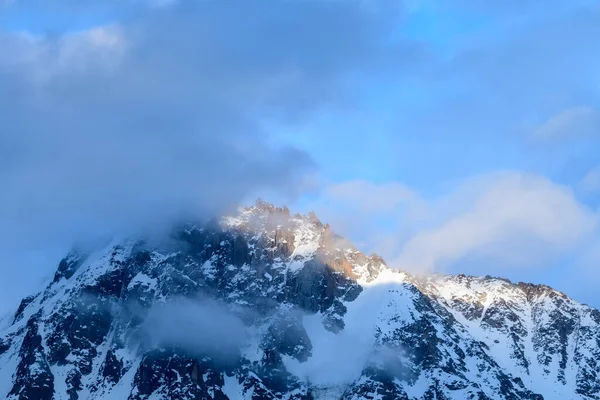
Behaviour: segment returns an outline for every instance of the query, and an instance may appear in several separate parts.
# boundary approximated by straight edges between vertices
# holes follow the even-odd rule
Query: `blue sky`
[[[183,1],[81,2],[75,7],[67,0],[48,2],[17,0],[4,4],[0,17],[0,90],[10,94],[0,101],[6,128],[0,142],[6,153],[0,168],[0,183],[14,194],[4,205],[5,264],[21,263],[26,274],[10,270],[14,288],[5,298],[6,303],[33,289],[30,274],[41,280],[54,268],[39,265],[61,253],[67,244],[94,231],[105,231],[171,217],[174,209],[180,211],[195,207],[207,212],[261,193],[301,210],[313,209],[363,250],[380,252],[392,266],[412,270],[495,275],[553,285],[577,299],[600,306],[593,283],[600,279],[600,237],[598,225],[600,200],[600,48],[600,4],[596,1],[549,2],[532,0],[483,3],[471,0],[346,2],[260,2],[245,4]]]
[[[593,145],[597,137],[576,138],[544,143],[533,143],[530,135],[536,127],[563,110],[585,104],[595,108],[598,103],[597,89],[594,85],[595,73],[569,88],[570,82],[558,82],[555,93],[551,93],[556,80],[568,80],[575,70],[557,68],[553,64],[561,61],[561,49],[550,49],[539,57],[523,54],[526,59],[522,66],[512,66],[509,59],[519,57],[519,42],[524,39],[529,41],[541,34],[563,36],[562,26],[577,22],[579,8],[573,5],[566,16],[542,9],[541,15],[496,15],[496,10],[446,13],[444,9],[435,11],[418,10],[407,17],[407,26],[399,29],[400,34],[423,43],[427,53],[421,61],[424,71],[414,70],[405,75],[374,83],[349,115],[325,116],[299,134],[297,142],[325,160],[331,158],[328,144],[341,143],[359,158],[352,163],[331,163],[337,179],[347,179],[358,176],[372,180],[400,180],[427,190],[448,180],[461,179],[468,175],[496,169],[516,169],[539,173],[570,184],[581,178],[599,160]],[[595,47],[593,36],[572,37],[580,48],[572,64],[588,63],[589,70],[598,63],[597,57],[589,57]],[[502,79],[510,80],[515,73],[515,87],[503,87]],[[538,68],[549,70],[543,81],[534,78],[540,72]],[[468,52],[481,56],[481,60],[467,60]],[[499,71],[485,71],[488,61]],[[528,94],[528,77],[532,80],[532,92]],[[560,45],[570,47],[566,39]],[[511,54],[512,43],[518,44]]]

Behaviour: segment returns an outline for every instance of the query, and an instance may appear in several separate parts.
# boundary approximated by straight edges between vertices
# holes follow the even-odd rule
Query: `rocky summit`
[[[122,237],[95,251],[72,251],[61,261],[51,282],[39,293],[24,299],[14,314],[0,325],[0,398],[23,400],[160,399],[294,399],[298,400],[319,399],[525,399],[529,400],[600,399],[600,312],[546,286],[517,283],[493,277],[441,276],[416,277],[390,268],[376,255],[365,256],[314,215],[291,215],[289,210],[260,201],[230,216],[178,228],[165,240],[150,240],[141,236]]]

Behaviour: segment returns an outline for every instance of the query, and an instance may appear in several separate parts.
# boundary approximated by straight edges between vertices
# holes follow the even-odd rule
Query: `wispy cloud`
[[[596,194],[600,193],[600,166],[596,166],[587,172],[583,178],[579,183],[579,188],[583,190],[587,194]]]
[[[565,251],[573,250],[596,229],[597,217],[594,212],[579,202],[570,189],[553,183],[545,178],[517,173],[505,173],[485,177],[475,182],[468,182],[466,187],[461,189],[469,197],[463,202],[471,205],[462,212],[449,216],[436,227],[419,233],[407,242],[395,262],[401,267],[434,270],[442,270],[471,256],[479,257],[482,263],[500,265],[504,268],[538,266]]]
[[[452,186],[437,196],[430,197],[399,183],[378,184],[360,181],[334,185],[322,192],[323,199],[309,204],[327,221],[336,221],[337,232],[357,242],[362,251],[376,252],[384,257],[390,266],[418,273],[429,272],[460,272],[481,275],[489,274],[503,276],[533,276],[525,271],[537,272],[554,270],[559,262],[561,270],[580,269],[570,276],[571,281],[579,283],[579,289],[575,296],[586,297],[590,292],[589,274],[582,273],[589,269],[592,243],[600,238],[600,214],[580,201],[572,188],[558,184],[542,176],[512,171],[485,173]],[[545,275],[544,282],[550,284],[565,285],[549,275]],[[573,261],[580,258],[587,254],[585,262]]]
[[[143,341],[150,349],[165,347],[176,346],[200,357],[207,356],[218,362],[229,363],[234,363],[239,359],[241,350],[247,343],[249,335],[241,318],[233,313],[223,305],[216,302],[187,299],[177,299],[167,303],[158,304],[151,307],[140,329],[139,334]]]
[[[589,106],[579,106],[564,110],[552,116],[532,132],[533,139],[537,141],[549,141],[567,139],[578,139],[600,134],[600,110]]]

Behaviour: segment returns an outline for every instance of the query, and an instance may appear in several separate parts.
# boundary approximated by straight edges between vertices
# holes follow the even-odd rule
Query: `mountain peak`
[[[600,376],[597,361],[600,357],[600,313],[542,285],[514,284],[502,278],[458,276],[413,277],[387,267],[378,255],[365,255],[313,215],[291,215],[287,208],[259,201],[213,223],[183,228],[168,245],[151,244],[138,237],[115,240],[104,248],[85,255],[72,251],[60,262],[52,282],[41,292],[22,301],[11,325],[0,333],[0,395],[10,399],[67,399],[90,400],[109,398],[134,400],[163,399],[325,400],[334,399],[515,399],[538,400],[542,398],[598,399]]]

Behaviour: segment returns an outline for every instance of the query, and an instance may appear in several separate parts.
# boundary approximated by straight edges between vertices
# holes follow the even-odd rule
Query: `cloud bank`
[[[396,182],[377,184],[365,181],[352,181],[340,184],[333,184],[323,192],[323,198],[308,205],[325,221],[340,221],[334,227],[339,233],[358,243],[361,250],[378,253],[384,257],[390,266],[416,273],[430,272],[463,273],[478,275],[517,276],[522,280],[527,279],[554,285],[563,290],[569,289],[575,298],[593,302],[596,272],[599,259],[594,249],[600,234],[600,212],[581,202],[571,187],[558,184],[542,176],[512,171],[486,173],[462,182],[436,196],[426,196],[415,189]],[[556,280],[565,272],[568,279]],[[541,278],[540,271],[549,273]]]
[[[399,11],[395,2],[380,2],[376,7],[360,2],[268,2],[182,1],[155,7],[144,2],[110,3],[115,15],[128,17],[88,29],[47,34],[0,31],[0,121],[0,185],[5,195],[0,200],[1,271],[12,271],[17,265],[35,272],[52,267],[40,252],[41,266],[34,257],[24,263],[23,254],[45,247],[69,245],[75,239],[119,229],[152,225],[184,215],[218,214],[245,198],[270,189],[287,200],[301,194],[316,166],[307,152],[283,144],[269,126],[297,127],[320,113],[348,105],[356,94],[349,90],[354,80],[365,75],[391,73],[404,52],[386,40]],[[31,10],[38,2],[19,1],[6,6]],[[76,13],[97,12],[94,3],[80,3]],[[40,8],[49,12],[68,3]]]
[[[312,165],[309,155],[291,147],[275,148],[261,125],[266,121],[301,121],[331,102],[344,101],[343,76],[384,63],[380,42],[384,33],[381,14],[356,4],[329,6],[324,2],[301,2],[245,5],[211,2],[185,3],[157,11],[148,11],[128,25],[105,26],[55,37],[4,34],[1,43],[5,54],[0,85],[7,94],[0,105],[3,115],[1,182],[10,194],[2,208],[5,217],[34,220],[49,218],[63,225],[81,219],[82,224],[142,219],[179,210],[221,211],[223,205],[236,204],[246,193],[273,187],[286,194],[296,194],[301,175]],[[310,31],[302,25],[311,21]]]
[[[466,184],[459,191],[458,197],[467,197],[460,204],[470,204],[464,211],[450,216],[434,228],[421,231],[407,242],[394,262],[403,267],[410,268],[441,269],[470,256],[481,256],[486,262],[490,260],[507,268],[517,266],[521,268],[546,262],[563,251],[571,250],[595,230],[598,217],[589,209],[580,203],[569,188],[559,186],[544,178],[516,173],[508,173],[489,176]]]

